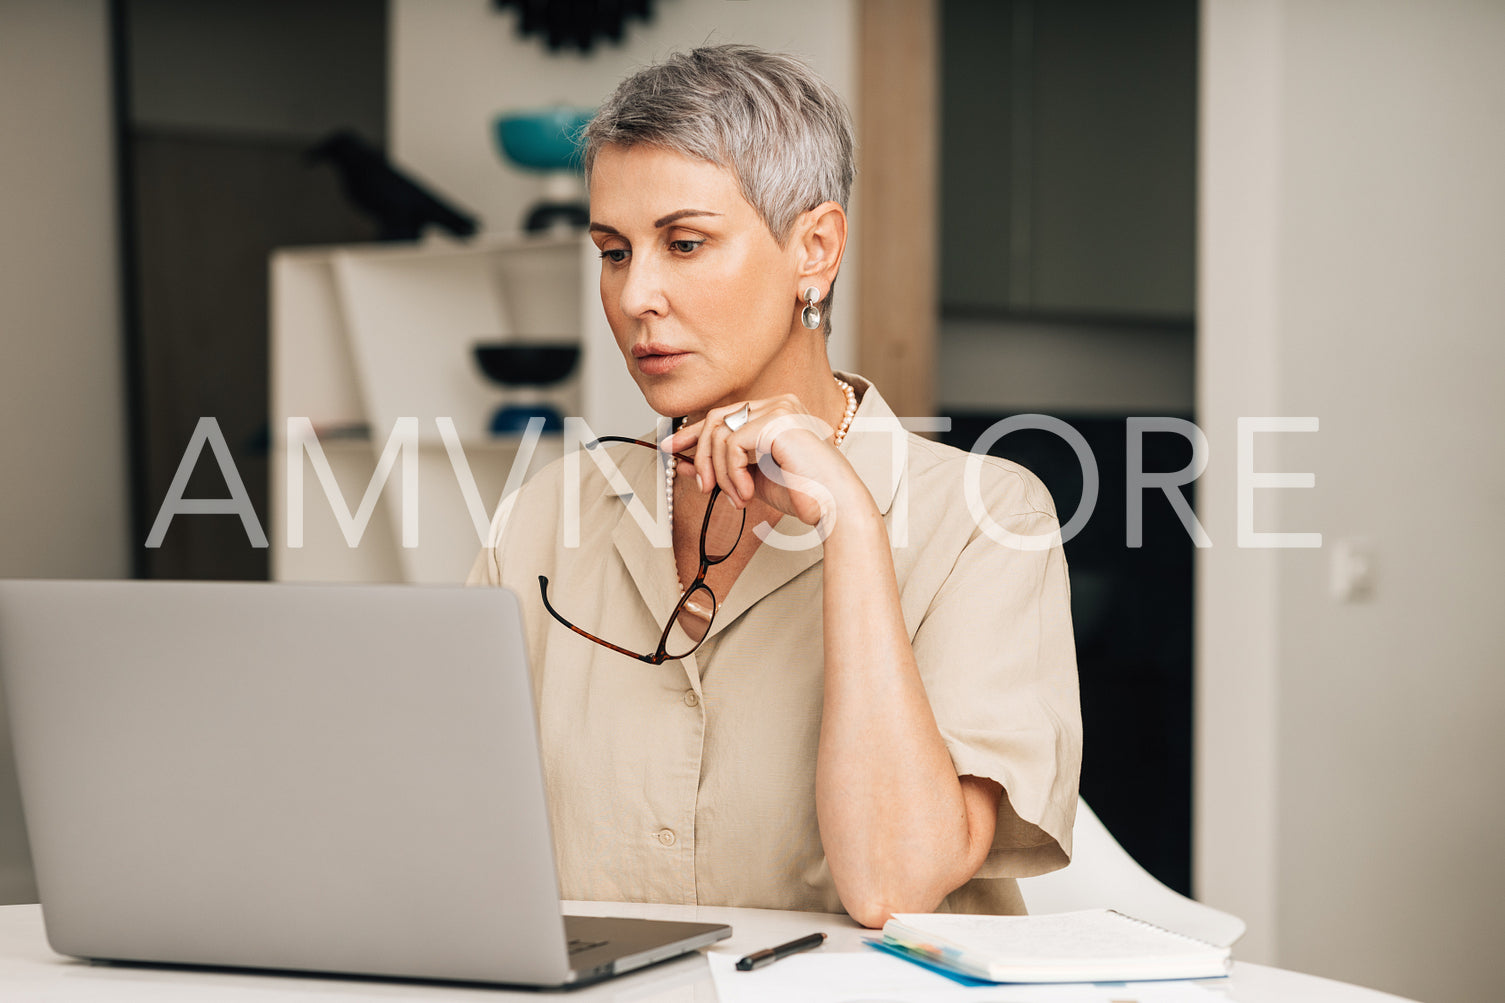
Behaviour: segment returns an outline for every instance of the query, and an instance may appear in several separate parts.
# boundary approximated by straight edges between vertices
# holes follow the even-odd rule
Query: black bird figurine
[[[338,130],[306,151],[305,158],[310,163],[330,161],[339,174],[343,192],[353,205],[377,222],[379,229],[378,239],[385,241],[409,241],[419,239],[426,225],[433,224],[456,236],[467,237],[478,231],[476,218],[444,201],[391,165],[382,151],[349,130]]]

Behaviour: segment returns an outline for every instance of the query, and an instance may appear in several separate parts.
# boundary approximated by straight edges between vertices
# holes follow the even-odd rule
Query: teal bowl
[[[514,165],[531,170],[546,171],[581,170],[583,147],[580,141],[582,132],[595,113],[594,109],[555,107],[529,112],[512,113],[500,116],[495,120],[495,136],[502,153]]]

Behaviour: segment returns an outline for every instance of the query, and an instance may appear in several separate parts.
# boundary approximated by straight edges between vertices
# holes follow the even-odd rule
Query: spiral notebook
[[[883,946],[900,955],[974,978],[997,983],[1038,983],[1160,980],[1226,976],[1231,962],[1231,949],[1209,944],[1106,908],[1029,916],[988,916],[953,914],[895,914],[883,927]]]

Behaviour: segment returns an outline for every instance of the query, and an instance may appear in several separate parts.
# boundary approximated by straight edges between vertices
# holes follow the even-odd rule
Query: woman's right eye
[[[618,248],[609,248],[601,251],[600,256],[602,260],[608,261],[614,264],[621,264],[625,262],[629,253],[626,249]]]

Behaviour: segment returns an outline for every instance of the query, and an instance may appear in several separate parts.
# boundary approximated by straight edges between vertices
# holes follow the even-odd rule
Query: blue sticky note
[[[901,958],[943,976],[967,987],[978,987],[996,985],[994,983],[969,976],[941,966],[928,957],[905,949],[898,945],[886,943],[880,940],[868,938],[863,942],[874,948]]]

